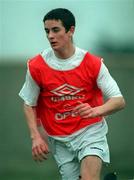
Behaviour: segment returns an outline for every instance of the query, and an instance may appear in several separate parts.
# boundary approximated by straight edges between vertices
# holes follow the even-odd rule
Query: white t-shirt
[[[80,64],[84,57],[87,51],[84,50],[77,47],[76,46],[74,55],[67,59],[61,59],[56,57],[52,49],[51,48],[44,50],[41,54],[46,63],[52,68],[58,70],[63,71],[70,70],[76,68]],[[112,97],[118,97],[122,96],[122,95],[118,86],[115,80],[113,79],[104,63],[102,62],[100,70],[98,76],[97,81],[97,85],[101,90],[104,96],[108,99]],[[36,106],[37,104],[38,97],[40,92],[40,88],[37,84],[32,78],[30,74],[29,70],[27,70],[26,79],[24,84],[19,94],[19,95],[24,101],[27,105],[32,106]],[[94,129],[97,129],[97,125],[99,127],[98,130],[105,134],[107,133],[107,125],[105,121],[104,121],[100,127],[100,123],[98,123],[90,127],[87,127],[89,133],[94,131]],[[85,128],[82,130],[80,130],[72,135],[70,135],[70,137],[74,137],[86,129]],[[100,128],[101,126],[101,130]]]

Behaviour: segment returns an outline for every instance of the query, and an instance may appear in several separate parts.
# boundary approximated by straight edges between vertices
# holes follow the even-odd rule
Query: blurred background
[[[134,39],[134,0],[0,0],[0,180],[60,180],[60,178],[56,164],[50,154],[47,161],[40,164],[33,162],[31,155],[31,143],[28,130],[22,110],[22,100],[17,96],[25,80],[26,66],[27,60],[40,52],[49,46],[44,32],[42,20],[45,14],[51,9],[61,7],[70,9],[76,17],[76,31],[74,37],[74,43],[79,47],[89,50],[90,52],[103,57],[105,63],[109,69],[112,75],[116,80],[126,100],[127,105],[124,110],[108,117],[107,120],[109,127],[108,139],[111,152],[111,165],[103,167],[102,177],[106,174],[112,172],[116,172],[118,180],[128,180],[134,178],[134,109]]]

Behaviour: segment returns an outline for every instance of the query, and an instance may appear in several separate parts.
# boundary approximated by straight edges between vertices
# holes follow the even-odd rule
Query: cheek
[[[63,35],[60,36],[60,40],[62,43],[66,43],[70,40],[69,39],[67,36]]]
[[[68,41],[68,37],[66,33],[64,32],[62,32],[58,34],[57,38],[62,42],[63,40],[63,42],[67,42]]]

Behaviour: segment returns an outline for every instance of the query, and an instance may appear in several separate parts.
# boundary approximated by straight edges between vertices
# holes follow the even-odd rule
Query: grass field
[[[24,81],[26,66],[22,65],[6,65],[2,64],[0,67],[0,180],[60,180],[57,167],[55,163],[50,154],[48,160],[40,164],[36,164],[32,159],[31,154],[31,144],[28,131],[25,120],[22,110],[22,100],[18,97],[18,93]],[[127,102],[127,106],[125,110],[119,113],[117,113],[108,118],[109,131],[108,138],[110,146],[111,152],[111,166],[104,168],[103,172],[104,174],[112,171],[116,171],[118,175],[118,180],[126,180],[131,179],[134,175],[134,143],[133,139],[134,135],[134,98],[133,94],[134,90],[134,66],[130,65],[123,65],[124,61],[119,61],[120,64],[109,64],[111,72],[114,77],[117,81],[124,95]],[[134,65],[134,61],[132,64]]]

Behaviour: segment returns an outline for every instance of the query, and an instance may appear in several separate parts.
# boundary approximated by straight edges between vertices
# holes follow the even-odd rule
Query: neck
[[[75,50],[75,46],[74,48],[73,44],[70,44],[69,46],[60,50],[56,51],[54,51],[55,55],[59,58],[62,59],[66,59],[70,57],[74,54]]]

